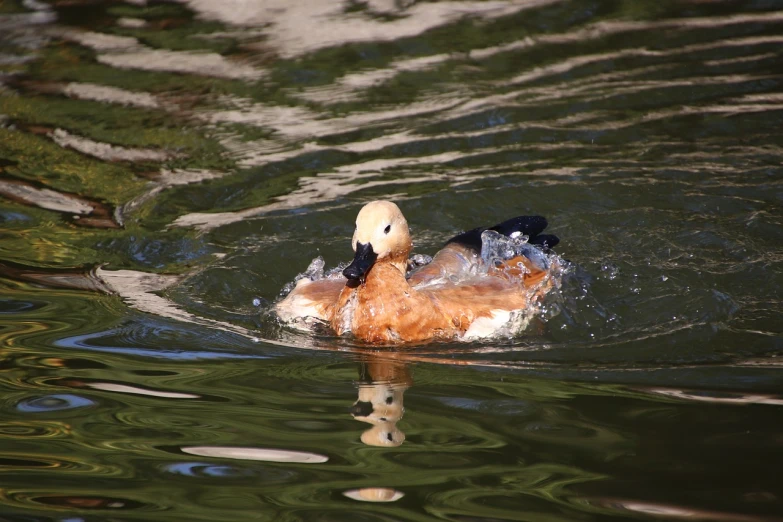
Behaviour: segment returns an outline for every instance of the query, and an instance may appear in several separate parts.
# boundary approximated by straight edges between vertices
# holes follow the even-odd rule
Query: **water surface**
[[[783,282],[783,10],[778,2],[633,1],[263,2],[49,2],[0,2],[0,512],[5,520],[443,520],[466,521],[681,520],[782,521],[781,493],[783,378],[780,367]],[[480,343],[437,343],[413,348],[379,349],[321,331],[310,336],[281,327],[268,312],[282,290],[320,254],[330,267],[349,259],[354,217],[363,204],[377,197],[397,201],[411,225],[416,252],[432,255],[445,240],[463,230],[524,214],[546,215],[571,269],[535,323],[521,336]]]

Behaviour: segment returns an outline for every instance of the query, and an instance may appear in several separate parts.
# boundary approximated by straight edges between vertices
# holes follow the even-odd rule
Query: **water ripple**
[[[96,405],[94,402],[86,398],[69,394],[55,394],[46,396],[34,397],[25,399],[17,403],[16,407],[19,411],[27,413],[41,413],[66,410],[79,408],[92,407]]]
[[[182,451],[186,453],[194,455],[235,459],[254,460],[272,462],[317,463],[323,463],[329,461],[327,456],[306,452],[302,452],[278,449],[258,448],[224,447],[212,446],[202,446],[198,447],[183,447]]]
[[[781,441],[773,413],[783,402],[780,387],[783,203],[780,72],[783,12],[772,2],[563,2],[547,0],[307,2],[43,2],[0,3],[0,176],[6,183],[0,203],[0,383],[2,508],[7,517],[70,520],[184,518],[196,520],[315,519],[591,520],[612,517],[696,518],[753,522],[775,520],[782,503],[776,489]],[[397,200],[411,223],[418,253],[430,254],[455,233],[519,214],[545,214],[572,269],[525,335],[505,341],[389,348],[367,345],[323,331],[311,336],[288,331],[268,311],[280,292],[317,255],[332,267],[351,258],[350,236],[358,207],[376,197]]]

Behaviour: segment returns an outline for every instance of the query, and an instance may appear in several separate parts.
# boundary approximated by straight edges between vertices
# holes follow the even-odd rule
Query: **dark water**
[[[783,351],[783,3],[771,1],[548,1],[188,2],[96,2],[0,1],[0,519],[13,521],[198,520],[557,521],[627,519],[758,521],[783,520],[783,374],[778,357]],[[572,268],[540,319],[516,339],[380,350],[324,333],[306,335],[281,328],[267,312],[281,290],[319,254],[332,266],[349,258],[354,216],[363,203],[378,197],[397,201],[412,227],[417,252],[430,253],[455,232],[525,213],[545,214]]]

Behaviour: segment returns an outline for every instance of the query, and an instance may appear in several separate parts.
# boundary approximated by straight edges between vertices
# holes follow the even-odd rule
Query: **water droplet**
[[[601,266],[601,270],[607,274],[608,279],[613,280],[616,278],[620,271],[618,267],[614,263],[608,262],[604,262]]]
[[[428,264],[432,261],[432,257],[427,255],[419,254],[414,254],[410,259],[410,263],[415,267],[423,266]]]
[[[520,255],[524,255],[534,263],[544,269],[549,268],[549,261],[543,251],[527,243],[529,238],[521,234],[512,237],[506,236],[492,230],[486,230],[481,235],[482,245],[481,256],[484,266],[501,266],[505,261]]]

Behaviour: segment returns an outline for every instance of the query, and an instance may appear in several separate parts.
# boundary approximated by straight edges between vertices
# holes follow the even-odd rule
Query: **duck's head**
[[[367,273],[374,263],[383,260],[388,260],[396,265],[400,265],[403,275],[407,258],[412,246],[408,225],[406,220],[397,206],[393,203],[386,201],[374,201],[365,205],[360,211],[356,220],[356,227],[352,241],[352,245],[355,255],[353,262],[342,273],[350,280],[359,280]]]

